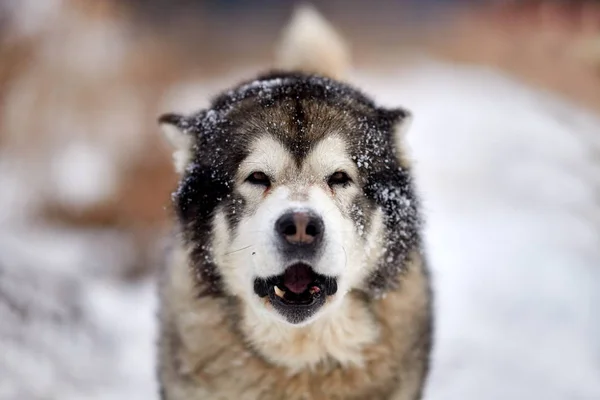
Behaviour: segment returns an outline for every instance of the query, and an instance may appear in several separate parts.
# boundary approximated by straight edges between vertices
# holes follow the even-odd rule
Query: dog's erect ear
[[[275,67],[286,70],[295,70],[323,75],[336,79],[343,79],[350,66],[350,58],[348,46],[326,19],[322,16],[310,4],[297,7],[291,20],[283,32],[283,36],[278,48]]]
[[[413,117],[411,112],[402,108],[395,108],[393,109],[389,109],[381,110],[383,117],[391,132],[395,153],[398,160],[402,166],[409,166],[410,164],[409,157],[407,156],[406,135],[412,123]]]
[[[411,125],[413,120],[413,116],[411,112],[405,109],[401,108],[396,108],[388,111],[392,116],[394,123],[394,133],[395,137],[394,139],[396,142],[405,140],[406,133],[407,133]]]
[[[193,143],[191,133],[188,132],[189,124],[186,117],[176,114],[165,114],[160,117],[158,121],[162,130],[164,135],[174,149],[173,154],[173,158],[176,171],[181,175],[191,159],[191,147]]]

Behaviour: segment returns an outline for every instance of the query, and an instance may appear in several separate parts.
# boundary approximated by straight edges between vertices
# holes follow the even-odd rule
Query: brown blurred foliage
[[[467,10],[459,15],[447,34],[440,36],[441,40],[434,40],[431,47],[443,57],[463,63],[487,65],[500,69],[533,85],[561,94],[594,110],[600,111],[600,2],[592,1],[524,1]]]

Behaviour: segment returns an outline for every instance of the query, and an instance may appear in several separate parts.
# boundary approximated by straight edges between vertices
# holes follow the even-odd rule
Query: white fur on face
[[[358,182],[358,171],[346,150],[346,146],[342,138],[333,136],[324,139],[314,147],[299,167],[286,147],[270,136],[264,136],[255,141],[249,156],[239,167],[236,183],[237,191],[245,198],[245,209],[235,233],[230,231],[224,212],[218,212],[214,222],[214,233],[213,252],[228,289],[233,294],[240,296],[250,303],[256,312],[281,317],[266,306],[264,301],[256,296],[253,290],[254,279],[258,277],[265,278],[283,273],[293,260],[285,260],[279,249],[275,225],[279,217],[290,210],[298,209],[309,210],[322,218],[324,223],[324,235],[320,256],[310,264],[317,273],[338,278],[338,293],[327,300],[329,306],[339,304],[349,290],[360,285],[365,276],[369,273],[374,259],[379,253],[377,246],[381,241],[382,226],[380,213],[372,220],[370,232],[361,232],[359,227],[348,217],[355,196],[359,194],[359,187],[352,183],[346,187],[329,187],[327,183],[329,176],[338,171],[345,171],[354,182]],[[269,189],[245,181],[248,176],[259,171],[265,173],[272,181]],[[319,312],[307,324],[323,313]]]

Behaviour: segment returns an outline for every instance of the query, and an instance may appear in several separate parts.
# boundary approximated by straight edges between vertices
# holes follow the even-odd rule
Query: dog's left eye
[[[269,178],[265,173],[258,171],[249,175],[246,179],[247,182],[257,185],[262,185],[266,187],[268,187],[272,184]]]
[[[337,171],[328,178],[328,185],[331,187],[338,185],[344,186],[351,182],[351,178],[345,172],[341,171]]]

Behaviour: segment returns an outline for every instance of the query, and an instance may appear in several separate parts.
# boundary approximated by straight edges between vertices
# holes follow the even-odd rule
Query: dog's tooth
[[[282,297],[283,299],[283,297],[285,293],[285,292],[280,289],[278,288],[280,287],[274,286],[274,289],[275,293],[278,297]]]
[[[309,292],[312,296],[313,295],[316,293],[320,292],[320,289],[316,286],[315,286],[313,287],[309,290]]]

